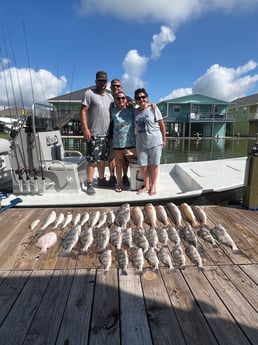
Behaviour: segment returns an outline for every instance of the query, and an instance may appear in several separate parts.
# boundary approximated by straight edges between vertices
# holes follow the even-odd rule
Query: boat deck
[[[81,190],[62,190],[58,192],[52,187],[48,188],[46,192],[42,194],[26,194],[26,190],[19,195],[10,194],[8,198],[2,200],[2,205],[6,206],[17,196],[22,199],[22,203],[17,205],[22,207],[49,206],[55,207],[57,205],[66,207],[72,204],[78,206],[100,206],[115,205],[127,202],[134,204],[144,203],[148,202],[174,200],[174,202],[180,202],[203,196],[207,196],[215,203],[221,202],[226,195],[226,200],[230,200],[232,194],[233,200],[235,196],[235,191],[243,189],[246,165],[246,157],[242,157],[232,159],[225,159],[210,161],[190,162],[160,165],[160,170],[158,188],[158,194],[151,196],[147,193],[141,195],[137,195],[137,189],[142,185],[140,179],[137,182],[136,178],[139,167],[135,166],[129,168],[129,173],[134,176],[131,180],[131,185],[133,188],[127,187],[120,193],[115,192],[115,187],[103,188],[98,188],[97,181],[97,176],[95,176],[94,185],[96,189],[96,194],[92,196],[87,195],[84,183]],[[79,173],[80,181],[85,181],[86,177],[85,166],[81,166]]]
[[[122,275],[113,259],[111,269],[105,274],[99,262],[98,255],[93,249],[86,255],[78,255],[78,248],[73,249],[71,257],[60,257],[61,245],[56,245],[48,250],[47,254],[39,256],[39,249],[35,245],[38,238],[42,234],[36,229],[30,231],[29,226],[33,220],[45,218],[52,209],[38,208],[20,208],[10,209],[0,214],[0,335],[1,343],[6,345],[43,344],[79,345],[84,344],[131,344],[157,345],[170,344],[258,344],[258,212],[237,208],[210,206],[204,206],[208,219],[208,224],[210,228],[219,223],[224,225],[241,251],[241,254],[233,254],[231,249],[221,244],[216,248],[198,238],[204,270],[200,270],[187,260],[186,267],[183,271],[175,265],[175,271],[170,271],[160,263],[158,272],[153,272],[146,261],[142,274],[136,273],[130,261],[127,275]],[[75,214],[79,212],[91,211],[95,208],[55,208],[57,213],[71,211]],[[58,235],[62,236],[63,230],[57,230]],[[163,227],[160,222],[157,227]],[[171,248],[172,242],[167,244]]]

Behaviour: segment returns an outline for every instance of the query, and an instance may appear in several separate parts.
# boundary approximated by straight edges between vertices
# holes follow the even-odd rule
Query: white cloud
[[[154,34],[151,46],[151,55],[149,58],[141,57],[137,50],[130,50],[125,57],[123,64],[125,71],[123,78],[126,92],[131,92],[136,88],[145,84],[142,77],[148,66],[150,59],[155,60],[159,58],[163,50],[167,44],[172,43],[175,39],[174,31],[182,24],[187,21],[196,19],[209,12],[219,11],[229,14],[233,12],[242,14],[245,12],[251,12],[256,7],[258,7],[258,0],[175,0],[140,0],[130,0],[130,7],[126,2],[119,0],[80,0],[80,3],[76,11],[82,15],[98,14],[99,15],[112,15],[129,20],[139,21],[164,23],[159,34]],[[191,90],[227,100],[244,95],[254,84],[257,80],[257,76],[241,76],[256,67],[256,62],[250,62],[244,66],[235,69],[214,65],[209,68],[206,73],[193,84],[193,88],[188,88],[175,90],[165,98],[172,98],[191,93]]]
[[[159,34],[155,34],[153,37],[153,41],[151,44],[151,52],[152,50],[151,58],[154,59],[154,60],[159,58],[163,49],[167,46],[166,45],[174,41],[175,40],[175,36],[174,34],[169,27],[163,26],[162,26]]]
[[[149,60],[147,57],[141,56],[139,54],[137,50],[132,50],[127,53],[127,54],[123,62],[123,67],[125,71],[125,72],[122,78],[123,84],[123,89],[124,89],[126,93],[132,93],[132,91],[140,87],[144,87],[144,83],[141,78],[145,71],[147,67],[147,64]]]
[[[140,2],[137,0],[131,0],[129,7],[127,2],[119,0],[81,0],[76,10],[80,15],[88,15],[97,13],[103,15],[110,14],[118,17],[132,20],[147,21],[153,21],[166,24],[174,28],[187,20],[201,15],[207,12],[214,11],[223,11],[227,13],[234,12],[232,11],[241,13],[251,11],[254,7],[258,5],[258,0],[187,0],[141,0]]]
[[[236,68],[230,68],[221,66],[217,64],[212,65],[206,72],[206,73],[195,81],[192,88],[180,89],[175,90],[161,100],[174,98],[182,96],[187,94],[194,93],[199,93],[207,95],[224,100],[229,101],[244,96],[248,90],[252,89],[255,84],[258,80],[258,74],[250,75],[245,75],[252,71],[257,67],[257,63],[251,60],[244,65]]]
[[[46,103],[47,99],[54,97],[65,89],[67,81],[63,75],[59,78],[55,76],[49,71],[42,69],[38,71],[27,68],[21,68],[10,67],[0,69],[0,88],[2,91],[0,95],[0,104],[4,106],[9,106],[23,105],[26,107],[30,107],[34,102],[41,103]]]

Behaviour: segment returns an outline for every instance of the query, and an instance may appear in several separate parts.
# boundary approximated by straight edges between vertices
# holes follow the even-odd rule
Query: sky
[[[107,70],[109,82],[114,78],[121,79],[124,91],[133,98],[136,88],[145,87],[149,95],[149,101],[157,103],[162,100],[174,98],[193,93],[199,93],[226,101],[231,101],[237,98],[247,96],[258,92],[258,0],[132,0],[128,1],[120,0],[9,0],[0,2],[0,108],[12,106],[30,107],[34,103],[45,103],[48,99],[94,85],[96,70]]]

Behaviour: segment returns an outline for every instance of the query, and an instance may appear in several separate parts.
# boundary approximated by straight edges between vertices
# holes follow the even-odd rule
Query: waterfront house
[[[201,94],[191,94],[176,98],[164,100],[157,104],[162,113],[166,123],[167,133],[169,136],[198,137],[219,137],[232,136],[234,132],[234,125],[235,121],[234,114],[229,114],[228,111],[229,102],[214,98]]]
[[[58,124],[61,130],[61,134],[65,136],[72,135],[82,135],[82,130],[80,122],[80,117],[79,113],[80,113],[81,102],[84,95],[85,91],[96,87],[94,85],[89,87],[85,88],[66,94],[49,99],[48,98],[48,102],[56,108],[58,120]],[[107,92],[111,92],[108,89]]]
[[[251,95],[233,100],[229,106],[228,113],[234,115],[236,120],[235,125],[235,135],[239,136],[243,136],[254,137],[257,135],[258,131],[258,93]]]

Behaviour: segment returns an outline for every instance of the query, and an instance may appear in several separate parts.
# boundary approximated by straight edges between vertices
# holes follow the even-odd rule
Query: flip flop
[[[148,192],[150,190],[148,188],[145,187],[141,188],[141,189],[137,191],[137,195],[143,194]]]
[[[122,190],[122,187],[118,187],[114,190],[119,193],[122,192],[123,188]]]
[[[155,191],[151,192],[150,190],[149,195],[152,196],[157,194],[157,192]]]

